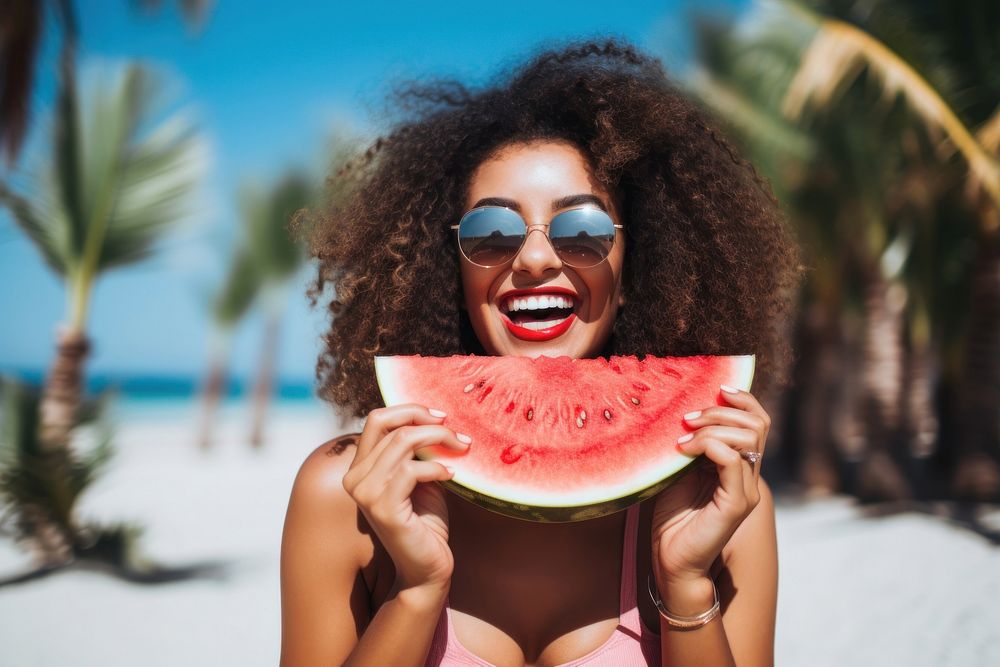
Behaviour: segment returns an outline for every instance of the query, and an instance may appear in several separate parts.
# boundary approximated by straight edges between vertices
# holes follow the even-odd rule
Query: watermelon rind
[[[514,491],[483,476],[457,467],[454,478],[442,483],[447,489],[479,506],[506,516],[537,522],[570,522],[596,518],[617,512],[656,495],[688,471],[695,459],[678,453],[674,457],[650,467],[622,484],[584,489],[573,495],[562,492],[555,494],[533,493],[529,490],[521,489]],[[394,380],[393,357],[375,357],[376,378],[385,404],[390,406],[411,402],[412,398],[403,395]],[[727,357],[732,365],[728,384],[744,391],[750,390],[755,370],[755,358],[752,354]],[[419,458],[432,458],[419,449],[417,453]]]

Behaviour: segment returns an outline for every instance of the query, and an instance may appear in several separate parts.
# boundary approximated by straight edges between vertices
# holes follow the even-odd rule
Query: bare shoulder
[[[354,438],[345,436],[320,445],[306,458],[295,479],[285,519],[281,551],[282,665],[338,663],[346,658],[370,619],[370,589],[363,572],[373,561],[373,542],[356,504],[344,488],[342,480],[355,456]]]
[[[293,501],[298,497],[305,502],[316,502],[344,504],[353,502],[344,489],[342,481],[353,460],[357,435],[349,434],[330,440],[313,450],[300,467],[293,488]]]
[[[364,527],[355,503],[343,486],[343,478],[353,461],[356,448],[356,434],[349,434],[331,440],[317,447],[305,460],[299,470],[293,486],[286,519],[285,539],[305,538],[312,542],[317,540],[337,542],[341,547],[337,550],[340,556],[345,555],[345,546],[351,547],[346,551],[353,552],[357,559],[352,559],[359,567],[369,560],[371,541]],[[298,527],[308,528],[289,536],[290,530]]]

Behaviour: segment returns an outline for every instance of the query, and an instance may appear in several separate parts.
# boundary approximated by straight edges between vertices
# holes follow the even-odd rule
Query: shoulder
[[[283,544],[283,559],[292,550],[307,549],[316,553],[336,554],[340,558],[348,557],[358,570],[372,559],[372,541],[355,502],[343,487],[343,478],[354,458],[356,435],[345,435],[320,445],[302,463],[294,482],[286,516]]]

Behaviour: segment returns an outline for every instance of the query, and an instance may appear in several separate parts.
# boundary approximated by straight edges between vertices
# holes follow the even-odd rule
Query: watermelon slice
[[[440,446],[420,449],[420,458],[440,460],[455,470],[454,478],[444,485],[477,504],[509,516],[538,521],[574,521],[606,515],[657,494],[693,460],[676,450],[676,439],[686,432],[683,414],[721,403],[720,384],[749,389],[753,374],[754,356],[704,356],[652,358],[619,357],[592,359],[458,356],[448,357],[395,356],[374,358],[378,382],[386,406],[412,402],[446,411],[445,425],[474,439],[469,452],[459,455]]]

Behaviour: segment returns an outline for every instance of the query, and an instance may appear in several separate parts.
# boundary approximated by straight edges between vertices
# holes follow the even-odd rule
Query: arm
[[[760,501],[733,536],[723,551],[724,573],[717,581],[723,612],[719,618],[697,629],[680,631],[660,620],[662,659],[664,665],[711,665],[768,666],[774,663],[773,649],[775,630],[778,566],[773,497],[765,481],[759,480]],[[664,602],[668,609],[680,615],[693,615],[708,609],[713,603],[712,580],[706,578],[687,585],[667,585],[661,589]]]
[[[653,574],[664,605],[672,616],[691,617],[704,613],[714,605],[713,565],[721,555],[725,575],[717,578],[720,600],[724,605],[723,614],[697,628],[679,629],[661,617],[661,646],[664,663],[683,667],[702,665],[717,667],[732,665],[772,665],[777,581],[777,563],[773,503],[769,489],[760,479],[760,465],[740,455],[749,452],[763,453],[771,419],[751,394],[723,386],[721,394],[723,404],[684,415],[691,433],[678,440],[678,449],[691,456],[704,455],[702,463],[659,496],[654,507],[653,534]]]
[[[451,561],[447,545],[447,519],[440,487],[423,483],[450,477],[450,473],[438,464],[411,460],[416,448],[436,444],[465,449],[452,432],[439,426],[441,420],[415,405],[372,412],[357,447],[332,456],[330,444],[317,449],[303,465],[293,487],[282,543],[282,665],[423,665],[448,589]],[[373,539],[383,546],[395,565],[395,593],[372,614],[372,597],[361,575],[362,567],[374,557]]]

